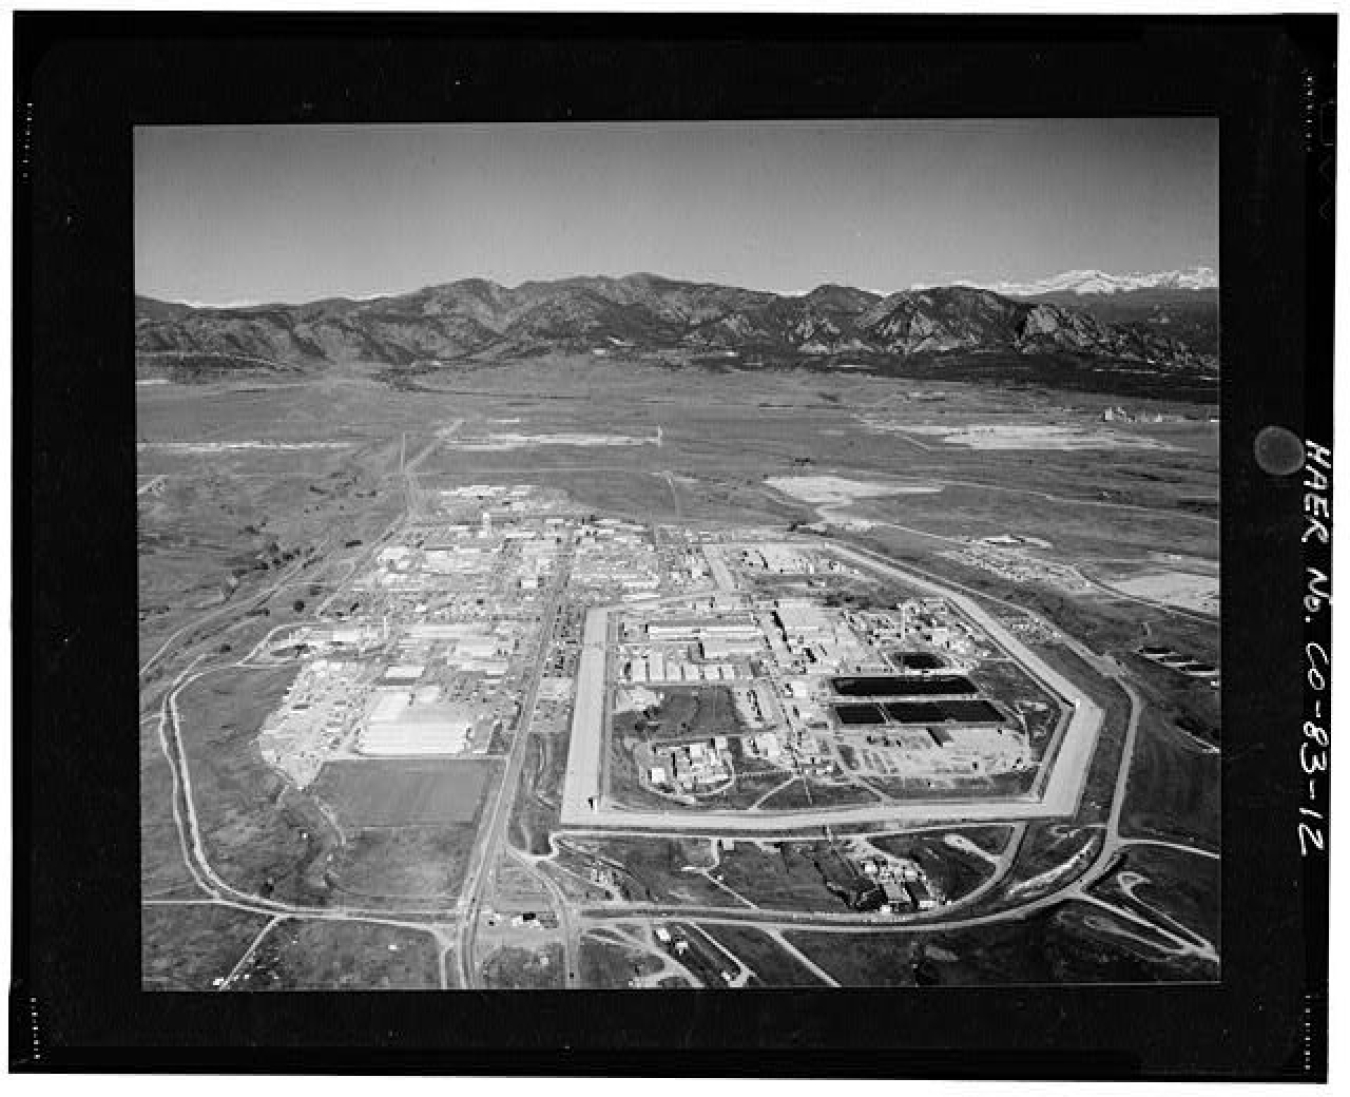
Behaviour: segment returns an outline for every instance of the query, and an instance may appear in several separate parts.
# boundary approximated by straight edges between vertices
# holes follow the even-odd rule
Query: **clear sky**
[[[1207,119],[1041,120],[141,128],[135,135],[136,286],[139,294],[208,303],[286,301],[400,292],[468,276],[507,284],[581,274],[619,275],[641,271],[791,293],[833,281],[886,292],[926,281],[1028,279],[1084,267],[1119,273],[1218,265],[1218,126]]]

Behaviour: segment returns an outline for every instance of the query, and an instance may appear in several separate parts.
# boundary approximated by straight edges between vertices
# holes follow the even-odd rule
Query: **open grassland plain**
[[[137,386],[142,706],[140,749],[144,981],[147,988],[411,989],[448,985],[446,932],[342,920],[350,910],[428,921],[462,903],[508,760],[330,760],[310,787],[298,790],[262,761],[257,732],[296,673],[296,664],[265,670],[235,664],[276,625],[313,622],[316,609],[371,560],[408,514],[434,508],[436,490],[472,484],[530,484],[566,491],[577,513],[680,526],[710,537],[729,527],[764,527],[855,544],[975,596],[1106,711],[1076,815],[1034,823],[922,829],[789,827],[773,834],[596,832],[558,822],[570,721],[498,742],[502,754],[519,747],[519,778],[505,804],[507,854],[489,899],[504,911],[568,907],[576,919],[534,943],[513,930],[474,950],[479,986],[561,988],[571,956],[584,987],[981,985],[1215,979],[1219,872],[1219,839],[1219,691],[1136,655],[1142,645],[1164,645],[1218,667],[1217,603],[1202,597],[1218,580],[1218,429],[1211,404],[1126,397],[1127,419],[1103,414],[1123,397],[1045,387],[1042,377],[996,387],[955,373],[900,379],[876,370],[752,369],[731,363],[705,370],[560,355],[533,360],[406,371],[392,384],[343,368],[317,379]],[[953,789],[856,774],[842,747],[834,776],[808,776],[745,751],[740,717],[722,690],[670,688],[656,709],[615,714],[602,773],[607,806],[694,816],[709,809],[759,812],[951,797]],[[321,910],[329,920],[257,915],[207,903],[184,858],[171,766],[159,744],[159,708],[171,693],[204,856],[221,879],[244,894]],[[903,930],[852,909],[870,855],[915,860],[952,911],[906,916]],[[733,777],[726,785],[679,798],[645,779],[656,749],[727,734]],[[833,587],[832,606],[889,610],[909,593],[865,576]],[[1012,663],[987,662],[965,672],[991,694],[1045,701]],[[1054,708],[1020,705],[1036,753],[1053,753]],[[749,580],[763,597],[788,589],[819,597],[811,576]],[[962,796],[1021,792],[1027,773],[961,785]],[[1121,764],[1129,765],[1114,854],[1104,855]],[[1124,757],[1132,704],[1122,681],[1141,698],[1133,755]],[[701,921],[698,910],[747,919],[734,925]],[[685,942],[681,952],[654,936],[657,925]]]
[[[654,788],[643,776],[653,762],[661,740],[647,737],[647,731],[636,731],[631,720],[620,717],[621,724],[610,738],[607,798],[616,810],[643,809],[693,813],[728,809],[737,810],[778,807],[795,785],[804,803],[817,803],[874,803],[876,795],[843,782],[811,781],[811,793],[801,792],[801,782],[794,773],[747,756],[740,740],[731,740],[732,775],[727,781],[690,794],[666,792]],[[701,733],[679,731],[677,724],[670,730],[668,742],[688,742],[701,738]],[[722,729],[706,735],[733,735],[740,729],[729,721],[725,724],[708,724]],[[716,710],[716,702],[704,706],[702,711]]]
[[[316,906],[340,904],[429,907],[455,900],[475,835],[481,802],[494,781],[495,763],[488,761],[444,762],[368,760],[330,764],[310,788],[299,790],[263,762],[256,739],[265,715],[276,707],[295,673],[291,667],[258,670],[227,666],[190,681],[178,694],[179,727],[192,784],[195,809],[208,861],[228,884],[248,894]],[[144,825],[164,835],[166,822],[147,818]]]
[[[517,849],[532,855],[547,855],[550,851],[549,837],[558,821],[561,804],[561,788],[567,757],[567,743],[563,737],[532,735],[527,744],[520,792],[514,800],[508,838]]]
[[[430,990],[439,988],[439,960],[436,938],[425,931],[373,923],[287,920],[279,922],[258,941],[251,958],[232,979],[230,989],[293,991],[375,990]]]
[[[1207,747],[1148,709],[1141,720],[1137,747],[1120,826],[1125,835],[1177,841],[1217,852],[1220,842],[1221,806],[1221,755],[1217,750]]]
[[[447,907],[459,896],[477,833],[474,823],[429,826],[365,829],[345,833],[324,866],[322,880],[334,901],[367,909],[438,910]]]
[[[206,902],[143,905],[141,919],[142,984],[145,990],[202,991],[217,989],[245,955],[250,945],[270,922],[266,916]]]
[[[729,955],[733,956],[751,974],[746,986],[776,988],[817,987],[830,985],[824,973],[816,970],[780,936],[751,927],[699,924],[699,930]]]
[[[669,962],[651,947],[642,947],[631,939],[620,937],[608,930],[597,930],[583,935],[580,944],[580,974],[582,986],[587,989],[609,990],[657,985]],[[689,985],[676,976],[665,975],[678,985]]]
[[[503,947],[490,954],[482,964],[484,985],[490,989],[561,989],[563,985],[564,967],[561,947],[554,943],[538,949],[529,949],[512,946]]]
[[[158,716],[152,715],[141,720],[139,741],[140,837],[141,893],[142,899],[205,898],[188,869],[185,853],[181,844],[174,808],[175,789],[172,772],[162,752],[156,727]]]
[[[718,872],[717,853],[709,839],[623,836],[598,836],[573,834],[558,840],[557,866],[579,880],[591,879],[592,869],[604,870],[609,896],[622,901],[676,903],[723,906],[741,906],[748,905],[713,876]]]
[[[1217,857],[1200,856],[1172,847],[1139,844],[1129,847],[1116,862],[1112,872],[1093,886],[1091,894],[1116,907],[1160,924],[1163,928],[1207,942],[1217,950],[1220,943],[1221,917],[1221,866]]]
[[[979,847],[958,833],[942,835],[903,835],[867,838],[867,844],[886,854],[916,862],[923,869],[932,888],[949,902],[965,898],[992,877],[998,862]]]
[[[1207,640],[1196,644],[1196,653],[1216,651],[1218,639],[1218,621],[1202,617],[1170,616],[1152,607],[1083,588],[1071,592],[1049,582],[1018,581],[935,552],[930,536],[879,526],[863,532],[849,532],[848,540],[893,559],[900,566],[993,601],[993,609],[1003,615],[1024,620],[1028,612],[1048,621],[1050,625],[1096,652],[1126,655],[1164,635],[1184,635]]]
[[[313,800],[298,792],[262,761],[256,737],[266,715],[279,704],[295,673],[290,669],[248,670],[228,665],[189,681],[178,693],[179,733],[191,782],[196,818],[209,862],[227,883],[245,893],[323,906],[327,890],[322,881],[323,862],[339,839]]]
[[[722,852],[718,875],[723,884],[746,902],[764,908],[782,910],[847,910],[849,895],[861,878],[860,868],[848,859],[837,844],[828,841],[782,842],[737,842],[732,850]]]
[[[1050,540],[1052,549],[1028,548],[1025,555],[1089,567],[1099,553],[1113,560],[1123,556],[1144,561],[1161,543],[1191,555],[1217,556],[1218,526],[1214,521],[1175,506],[1167,510],[1099,505],[1091,499],[1047,497],[1047,493],[1030,487],[1006,488],[952,483],[935,492],[876,499],[848,508],[849,515],[902,525],[960,545],[974,539],[1005,536]],[[1036,477],[1021,478],[1021,484],[1048,483]],[[1059,482],[1049,481],[1059,492]]]
[[[790,942],[842,984],[858,986],[991,986],[1212,981],[1217,977],[1216,966],[1197,957],[1172,955],[1168,940],[1135,933],[1139,926],[1093,903],[1067,902],[1021,919],[964,929],[848,935],[835,933],[789,930],[784,933]]]

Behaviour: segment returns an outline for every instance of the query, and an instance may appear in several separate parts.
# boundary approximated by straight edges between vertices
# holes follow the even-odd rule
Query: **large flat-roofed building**
[[[761,637],[757,634],[752,636],[706,637],[700,641],[700,648],[703,659],[714,660],[740,655],[750,655],[758,653],[762,646]]]
[[[831,638],[835,632],[835,627],[828,613],[811,602],[782,600],[775,607],[775,616],[789,642],[799,643]]]
[[[743,613],[734,613],[715,617],[674,617],[652,621],[647,624],[647,634],[650,640],[689,642],[710,638],[733,639],[759,639],[760,630],[752,615]]]
[[[770,544],[762,546],[756,553],[763,567],[770,571],[781,574],[811,572],[815,570],[814,565],[808,558],[788,547]]]
[[[413,755],[456,754],[464,751],[475,723],[474,712],[466,706],[436,701],[418,703],[409,691],[377,690],[358,738],[359,753],[374,755]]]

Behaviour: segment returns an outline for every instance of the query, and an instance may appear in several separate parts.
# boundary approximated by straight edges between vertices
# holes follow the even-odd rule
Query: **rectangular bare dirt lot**
[[[340,761],[327,763],[313,789],[316,795],[334,808],[343,824],[355,827],[389,827],[470,822],[476,817],[493,762],[436,759],[402,759],[398,760]]]

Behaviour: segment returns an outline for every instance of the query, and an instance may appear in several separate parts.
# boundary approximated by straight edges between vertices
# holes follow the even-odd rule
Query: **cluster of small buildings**
[[[697,548],[686,548],[673,554],[668,570],[676,586],[696,586],[704,583],[709,577],[709,564],[703,552]]]
[[[794,729],[789,732],[788,737],[795,765],[798,771],[808,776],[824,777],[833,774],[836,768],[834,760],[827,749],[816,736],[806,729]]]
[[[355,581],[352,589],[368,592],[363,601],[347,609],[362,616],[391,615],[402,621],[461,620],[527,612],[541,598],[541,590],[572,538],[572,522],[562,517],[510,517],[494,522],[491,512],[483,512],[476,522],[426,522],[408,531],[400,542],[383,547],[376,556],[374,567]]]
[[[312,780],[326,760],[339,753],[373,756],[446,755],[489,750],[493,733],[518,717],[518,690],[510,688],[525,641],[538,626],[540,594],[527,589],[554,568],[570,536],[568,518],[536,514],[530,509],[539,501],[529,487],[475,486],[442,493],[443,503],[472,512],[478,521],[435,521],[412,525],[397,542],[381,547],[370,569],[351,583],[359,597],[324,609],[331,623],[294,632],[272,654],[306,658],[291,696],[262,729],[264,757],[302,786]],[[519,509],[519,513],[494,522],[494,515]],[[320,706],[319,697],[340,699]],[[322,710],[326,722],[314,722]]]
[[[748,677],[749,672],[743,667],[731,662],[694,662],[687,659],[677,650],[658,650],[638,651],[636,657],[623,661],[621,675],[626,682],[639,684],[652,683],[702,683],[729,682]]]
[[[1121,406],[1109,406],[1102,411],[1102,422],[1161,423],[1167,421],[1179,421],[1181,416],[1165,416],[1159,412],[1150,413],[1141,411],[1132,412]]]
[[[660,561],[645,526],[637,523],[606,518],[577,527],[571,579],[574,584],[630,600],[654,596],[662,585]]]
[[[894,613],[878,610],[851,611],[845,615],[846,624],[870,644],[877,647],[905,642],[907,638],[900,619]]]
[[[1018,729],[999,726],[962,726],[947,727],[936,725],[927,729],[928,735],[951,763],[959,769],[969,769],[973,772],[1002,772],[1019,768],[1028,763],[1030,756],[1026,735]]]
[[[744,549],[740,554],[738,563],[744,568],[782,575],[814,574],[817,570],[817,563],[812,557],[789,546],[778,544],[765,544]]]
[[[783,757],[784,751],[780,737],[775,731],[765,731],[757,734],[745,736],[742,740],[742,749],[751,757],[759,757],[771,762],[777,762]]]
[[[692,792],[723,784],[730,779],[732,771],[731,755],[727,736],[716,736],[707,740],[675,745],[662,745],[655,753],[656,761],[648,768],[647,777],[651,784],[660,787],[675,788],[685,792]]]
[[[613,891],[617,884],[617,879],[613,867],[597,862],[590,865],[588,873],[590,882],[598,887]]]
[[[1014,548],[980,542],[973,542],[965,547],[939,553],[945,558],[988,572],[1016,583],[1041,583],[1071,592],[1081,592],[1092,588],[1089,582],[1073,567],[1044,560]]]
[[[1208,681],[1214,689],[1218,689],[1220,685],[1220,672],[1218,667],[1198,660],[1167,647],[1157,646],[1146,646],[1138,649],[1140,655],[1160,665],[1179,672],[1189,677]]]
[[[265,761],[288,776],[297,787],[305,788],[312,782],[330,755],[339,749],[360,714],[369,683],[369,673],[362,663],[316,658],[305,662],[284,695],[281,705],[265,719],[260,732],[260,750]]]
[[[793,673],[857,672],[884,668],[885,664],[878,653],[849,627],[842,614],[807,598],[782,598],[775,601],[772,616],[775,627],[767,636],[781,669]]]
[[[577,513],[564,491],[525,484],[507,485],[491,485],[475,484],[440,490],[438,494],[440,511],[445,514],[456,517],[467,516],[475,519],[485,514],[491,517],[550,514],[565,515]]]
[[[935,909],[940,902],[921,867],[911,860],[903,859],[896,863],[882,857],[864,859],[861,866],[865,878],[854,896],[854,906],[860,909],[874,909],[883,914],[894,914]]]
[[[732,610],[718,604],[716,598],[697,603],[708,607],[708,612],[657,616],[626,624],[624,636],[630,640],[641,637],[639,641],[625,646],[619,672],[626,681],[638,683],[718,683],[749,679],[753,673],[750,660],[764,651],[762,631],[753,615],[741,609]]]
[[[1000,622],[1009,632],[1033,643],[1050,643],[1057,642],[1062,638],[1059,632],[1043,620],[1018,613],[1001,618]]]
[[[952,613],[945,599],[938,597],[909,599],[896,606],[900,616],[899,629],[901,641],[908,643],[916,642],[945,651],[967,653],[974,649],[974,640],[970,628]]]
[[[889,726],[866,734],[863,741],[854,741],[850,746],[853,756],[852,766],[859,772],[882,777],[920,778],[942,776],[983,776],[1013,771],[1031,764],[1033,756],[1026,733],[1019,728],[996,725],[934,725],[924,727],[905,727]]]

